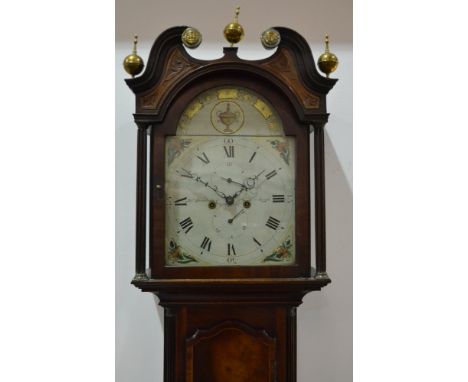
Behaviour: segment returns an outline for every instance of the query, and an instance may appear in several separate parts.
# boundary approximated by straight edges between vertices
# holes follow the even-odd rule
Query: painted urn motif
[[[230,109],[230,103],[228,103],[227,102],[225,111],[221,112],[218,112],[218,116],[219,120],[227,127],[224,130],[224,132],[233,132],[230,128],[231,125],[236,122],[239,118],[239,112],[232,112]]]

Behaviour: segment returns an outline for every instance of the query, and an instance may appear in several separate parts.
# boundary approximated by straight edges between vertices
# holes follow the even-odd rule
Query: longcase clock
[[[136,275],[132,283],[143,291],[156,294],[164,311],[164,382],[296,382],[296,310],[307,292],[319,290],[331,281],[326,272],[325,228],[324,151],[323,129],[327,120],[326,95],[337,80],[321,76],[317,71],[310,49],[304,38],[290,29],[279,27],[271,30],[278,43],[276,51],[266,59],[251,61],[239,59],[236,47],[224,48],[223,58],[210,61],[195,59],[188,54],[181,41],[196,46],[197,31],[186,27],[174,27],[161,34],[153,44],[145,70],[141,76],[125,80],[136,96],[135,121],[138,127],[136,259]],[[311,248],[311,219],[315,219],[315,248]],[[149,263],[146,265],[146,240],[149,235]],[[315,258],[314,269],[311,265],[311,255]],[[141,69],[142,62],[132,62]],[[311,203],[316,203],[311,217]],[[313,149],[309,142],[313,133]],[[264,39],[265,46],[273,41]],[[311,191],[311,173],[314,187]]]

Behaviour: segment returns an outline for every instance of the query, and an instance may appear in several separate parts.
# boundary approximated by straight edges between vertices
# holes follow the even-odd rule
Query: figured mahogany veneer
[[[264,330],[255,330],[243,323],[232,321],[225,321],[207,330],[197,330],[193,336],[186,341],[187,377],[187,382],[193,382],[197,381],[212,382],[222,381],[227,382],[273,382],[275,373],[276,341]]]

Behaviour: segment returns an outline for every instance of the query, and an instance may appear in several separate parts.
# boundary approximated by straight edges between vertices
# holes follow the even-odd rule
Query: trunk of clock
[[[287,367],[295,364],[295,353],[296,335],[295,308],[286,305],[280,306],[236,303],[226,304],[221,303],[214,305],[186,306],[176,305],[165,309],[166,367],[165,382],[185,381],[190,382],[259,382],[292,381],[296,380],[291,374],[295,368]],[[174,364],[173,359],[181,360]],[[183,366],[177,369],[176,364]]]
[[[134,281],[134,284],[144,291],[150,291],[156,294],[165,310],[164,331],[165,341],[164,382],[296,382],[296,308],[301,304],[303,296],[310,291],[319,289],[331,281],[328,279],[303,278],[305,279],[195,280],[160,280]]]
[[[264,304],[260,302],[244,303],[232,303],[222,304],[174,304],[165,307],[165,382],[295,382],[296,346],[296,308],[290,305]]]

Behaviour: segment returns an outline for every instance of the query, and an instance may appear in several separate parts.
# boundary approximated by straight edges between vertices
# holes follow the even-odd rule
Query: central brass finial
[[[224,35],[226,39],[231,45],[231,47],[235,44],[239,42],[240,42],[244,35],[244,31],[242,26],[238,23],[238,17],[240,12],[240,8],[239,6],[236,8],[234,20],[230,23],[225,26],[224,31]]]

